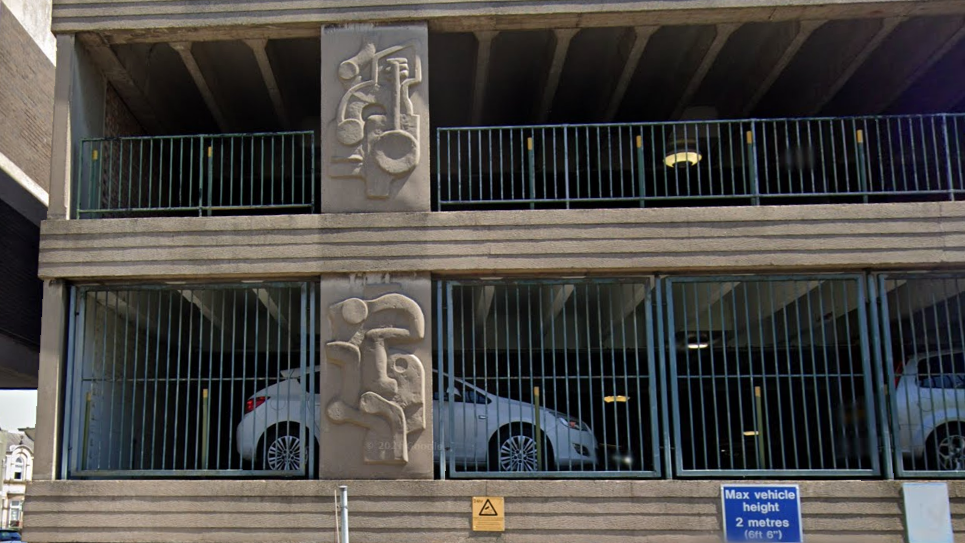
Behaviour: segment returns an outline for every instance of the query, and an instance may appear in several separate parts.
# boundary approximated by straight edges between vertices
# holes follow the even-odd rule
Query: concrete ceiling
[[[714,107],[718,118],[914,113],[965,112],[965,15],[930,16],[563,29],[456,32],[431,32],[429,49],[432,121],[435,126],[677,120],[694,106]],[[109,43],[100,36],[87,34],[80,37],[148,132],[178,133],[270,130],[317,127],[321,84],[319,40],[311,37],[163,43]]]

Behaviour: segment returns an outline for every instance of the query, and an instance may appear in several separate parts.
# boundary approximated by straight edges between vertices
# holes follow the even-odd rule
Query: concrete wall
[[[923,269],[965,265],[965,203],[943,203],[677,209],[428,213],[382,213],[377,222],[362,214],[331,214],[298,216],[77,221],[46,221],[42,233],[39,275],[43,278],[115,279],[190,277],[197,279],[217,277],[303,275],[381,271],[489,274],[517,273],[660,272],[713,270],[717,272],[798,270]]]
[[[715,541],[720,529],[720,481],[408,481],[349,481],[350,532],[353,542],[450,543],[469,541],[584,543],[650,542],[671,543]],[[23,537],[32,543],[77,542],[281,542],[333,541],[335,529],[333,495],[338,481],[115,481],[89,482],[33,482],[26,508],[27,525]],[[892,481],[856,482],[800,481],[805,535],[810,543],[904,542],[900,483]],[[499,535],[470,532],[471,496],[504,496],[506,500],[506,533]],[[965,481],[948,482],[956,542],[965,541]]]
[[[52,26],[54,33],[105,30],[139,30],[138,36],[160,35],[172,28],[192,28],[199,33],[220,33],[230,26],[257,25],[312,24],[316,36],[317,24],[369,21],[429,21],[432,29],[468,29],[494,25],[506,28],[547,26],[547,20],[560,27],[684,23],[703,12],[715,11],[713,20],[717,22],[814,18],[834,18],[846,16],[894,16],[948,13],[964,9],[959,2],[944,0],[794,0],[782,2],[771,0],[689,0],[685,2],[670,2],[658,0],[638,0],[631,2],[555,2],[549,5],[539,0],[472,0],[456,3],[443,0],[403,1],[388,2],[377,0],[253,0],[243,4],[223,2],[201,4],[160,0],[54,0]]]
[[[5,4],[0,3],[0,118],[4,119],[0,133],[0,152],[15,164],[34,182],[46,190],[48,186],[53,112],[54,70],[53,64]]]

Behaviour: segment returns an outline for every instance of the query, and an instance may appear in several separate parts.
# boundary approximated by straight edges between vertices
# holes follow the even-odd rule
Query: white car
[[[896,371],[895,401],[897,406],[898,441],[901,452],[916,469],[965,471],[965,353],[956,350],[915,355]]]
[[[492,471],[538,471],[535,410],[532,405],[492,395],[457,379],[452,381],[456,400],[436,402],[434,430],[437,442],[442,443],[445,433],[449,431],[449,409],[456,414],[450,452],[458,463],[488,466]],[[243,459],[253,462],[260,469],[275,471],[301,471],[304,457],[303,428],[309,428],[313,420],[316,440],[320,434],[320,401],[317,395],[309,392],[300,370],[289,370],[281,373],[282,381],[253,393],[246,401],[243,418],[236,428],[237,450]],[[597,441],[589,427],[580,420],[552,410],[540,408],[544,470],[592,467],[597,460]],[[316,366],[313,373],[317,377],[319,372]]]
[[[531,404],[496,396],[457,379],[453,379],[451,388],[452,398],[447,394],[434,411],[434,429],[437,443],[449,444],[448,456],[458,465],[482,467],[491,471],[519,472],[536,471],[593,469],[597,461],[598,442],[590,427],[577,418],[545,408],[539,408],[539,432],[543,437],[542,443],[537,442],[537,409]],[[452,438],[447,440],[444,436],[452,431]],[[538,444],[543,448],[538,455]]]
[[[244,460],[252,461],[258,469],[277,471],[301,471],[304,457],[303,430],[311,427],[310,421],[314,422],[314,436],[320,435],[320,405],[318,395],[309,392],[308,382],[303,382],[301,369],[281,371],[281,381],[256,392],[245,401],[243,418],[236,428],[236,449]],[[319,369],[316,365],[313,372],[317,378]]]

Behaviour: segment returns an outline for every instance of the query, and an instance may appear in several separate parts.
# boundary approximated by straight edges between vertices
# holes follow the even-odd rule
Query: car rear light
[[[251,398],[246,401],[244,409],[244,413],[246,414],[251,412],[262,404],[270,398],[262,396],[256,396],[258,397]]]
[[[897,389],[904,371],[905,364],[906,363],[897,358],[895,359],[894,376],[894,385],[895,389]]]

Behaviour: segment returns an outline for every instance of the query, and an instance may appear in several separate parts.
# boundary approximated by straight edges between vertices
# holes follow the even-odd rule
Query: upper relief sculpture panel
[[[336,133],[339,149],[333,154],[330,172],[332,177],[361,179],[365,184],[366,197],[372,199],[389,199],[393,181],[403,179],[414,171],[420,161],[420,116],[413,105],[412,94],[417,91],[423,79],[418,41],[412,41],[405,44],[392,46],[380,50],[372,43],[365,43],[357,53],[341,62],[337,70],[337,76],[345,90],[338,104]]]

